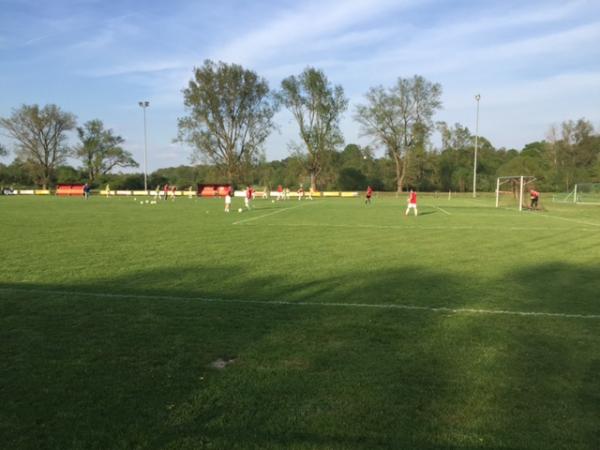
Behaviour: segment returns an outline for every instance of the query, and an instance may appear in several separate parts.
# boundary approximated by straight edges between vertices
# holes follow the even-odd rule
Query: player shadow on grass
[[[422,210],[419,212],[419,216],[424,216],[428,215],[435,214],[439,213],[439,211],[433,210]],[[410,213],[409,214],[410,216]]]
[[[309,280],[256,274],[241,267],[188,267],[159,269],[67,284],[0,283],[0,287],[27,290],[18,295],[0,291],[4,321],[2,341],[9,344],[3,382],[9,391],[8,416],[19,418],[10,427],[29,443],[66,448],[76,442],[106,447],[212,447],[301,448],[487,448],[592,447],[594,417],[598,416],[596,361],[580,362],[594,344],[594,323],[576,323],[583,330],[576,342],[569,341],[570,323],[554,318],[459,314],[414,310],[275,304],[279,301],[360,304],[410,304],[429,307],[501,307],[494,295],[488,302],[480,297],[491,291],[501,298],[528,296],[521,308],[545,306],[553,311],[569,305],[594,313],[592,285],[600,269],[566,265],[536,265],[500,276],[494,285],[479,286],[478,280],[419,267],[403,267],[396,270],[346,273],[338,276],[315,275]],[[210,362],[220,357],[234,358],[236,362],[221,372],[210,368]],[[108,297],[48,293],[52,291],[127,294],[132,297]],[[582,420],[576,429],[566,429],[564,415]],[[197,299],[242,300],[237,303],[206,302]],[[274,304],[247,303],[243,300],[270,301]],[[503,310],[518,307],[512,300]],[[533,274],[544,288],[531,282]],[[583,341],[578,354],[572,350]]]

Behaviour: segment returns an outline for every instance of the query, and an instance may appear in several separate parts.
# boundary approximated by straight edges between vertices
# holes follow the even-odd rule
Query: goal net
[[[496,197],[496,207],[510,208],[514,208],[520,211],[528,208],[528,198],[529,200],[528,190],[533,187],[532,183],[535,181],[535,177],[529,176],[505,176],[497,178]]]
[[[600,183],[582,183],[576,185],[574,190],[574,194],[575,202],[579,204],[600,204]]]
[[[555,193],[552,197],[552,202],[555,203],[576,203],[577,201],[576,190],[576,186],[574,189],[568,192]]]
[[[600,183],[579,183],[574,186],[573,190],[567,193],[557,194],[553,195],[553,202],[564,203],[586,204],[593,205],[600,205]]]

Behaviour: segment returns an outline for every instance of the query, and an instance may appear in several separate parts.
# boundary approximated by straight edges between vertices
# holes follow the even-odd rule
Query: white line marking
[[[440,207],[436,205],[434,205],[435,207],[436,208],[444,213],[449,216],[451,215],[450,213]]]
[[[285,227],[290,227],[343,228],[355,229],[359,228],[372,229],[425,230],[446,230],[450,231],[457,230],[468,230],[479,231],[483,230],[504,231],[547,231],[576,230],[596,230],[593,228],[589,228],[579,227],[575,228],[555,227],[525,226],[516,227],[486,226],[428,226],[400,225],[382,225],[360,224],[344,225],[346,224],[330,224],[300,223],[296,224],[284,223],[268,223],[260,226]]]
[[[296,206],[292,207],[283,208],[276,211],[259,216],[249,218],[234,222],[232,225],[235,225],[260,219],[269,216],[283,212],[289,210],[301,207],[304,204],[301,204]]]
[[[571,222],[576,223],[598,227],[600,227],[599,223],[583,221],[580,220],[567,218],[559,216],[547,215],[540,215],[540,217],[551,218],[567,221]]]
[[[440,313],[467,314],[501,315],[531,317],[544,317],[578,319],[600,319],[600,314],[578,314],[543,312],[500,310],[492,310],[476,308],[462,308],[434,307],[400,304],[377,304],[355,303],[320,302],[267,301],[194,297],[187,297],[156,295],[150,295],[107,293],[101,293],[55,290],[8,288],[0,288],[1,292],[10,292],[53,295],[86,296],[90,297],[107,298],[162,300],[171,300],[180,301],[185,300],[211,303],[234,304],[279,305],[299,306],[359,308],[409,310]]]

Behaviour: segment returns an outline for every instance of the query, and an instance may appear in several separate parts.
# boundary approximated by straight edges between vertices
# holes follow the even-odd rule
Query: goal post
[[[552,198],[552,202],[555,203],[571,203],[576,204],[578,196],[577,195],[577,185],[575,185],[572,191],[566,192],[553,194]]]
[[[578,204],[600,205],[600,183],[579,183],[575,185],[573,192],[573,201]]]
[[[594,183],[591,182],[587,183],[576,183],[571,191],[560,193],[553,195],[553,202],[558,203],[570,203],[584,205],[600,205],[600,183]]]
[[[527,186],[535,181],[536,177],[530,176],[519,175],[517,176],[505,176],[497,178],[496,189],[496,208],[503,207],[513,207],[517,206],[519,211],[523,210],[524,193]]]

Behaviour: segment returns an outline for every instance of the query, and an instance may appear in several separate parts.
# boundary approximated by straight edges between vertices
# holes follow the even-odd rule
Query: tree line
[[[370,145],[345,144],[339,122],[350,106],[341,85],[332,85],[322,70],[308,66],[302,73],[284,78],[278,90],[272,90],[265,79],[239,65],[206,60],[194,73],[183,93],[185,115],[178,119],[178,134],[175,140],[191,148],[191,165],[157,170],[149,175],[149,187],[167,183],[183,187],[203,183],[251,184],[268,187],[280,184],[291,187],[304,185],[316,190],[334,189],[355,190],[371,185],[375,189],[401,192],[409,187],[423,191],[468,191],[472,184],[475,137],[466,126],[435,121],[435,115],[442,107],[442,86],[419,76],[400,78],[390,87],[378,86],[370,88],[352,113],[362,135],[370,139]],[[53,184],[87,182],[95,186],[108,182],[117,189],[143,189],[143,173],[113,173],[115,169],[139,167],[131,154],[122,148],[124,139],[95,119],[78,126],[74,115],[55,106],[24,105],[12,111],[11,117],[0,118],[0,127],[14,144],[15,160],[9,165],[0,165],[0,184],[49,186]],[[549,191],[568,191],[578,182],[600,182],[600,138],[589,121],[584,118],[550,127],[546,140],[527,144],[522,150],[496,148],[484,136],[478,136],[478,190],[494,191],[496,176],[528,175],[537,177],[536,188]],[[275,113],[283,107],[290,112],[298,128],[297,140],[289,143],[289,157],[279,161],[265,161],[264,142],[277,127],[273,120]],[[67,134],[76,132],[78,144],[67,146]],[[76,168],[65,164],[70,156],[82,164]],[[442,145],[434,145],[432,138],[437,132]],[[0,146],[0,156],[5,156],[9,150]],[[382,150],[383,157],[374,157],[377,150]]]
[[[93,183],[100,177],[108,174],[115,168],[137,167],[138,165],[130,153],[122,148],[123,138],[114,134],[112,130],[104,128],[103,121],[96,119],[87,122],[78,127],[75,115],[64,111],[56,105],[47,105],[41,108],[37,105],[24,105],[14,110],[9,118],[0,118],[0,127],[15,143],[15,159],[10,166],[0,166],[0,181],[6,183],[11,182],[21,184],[26,180],[29,185],[35,184],[46,188],[56,181],[59,173],[70,168],[64,165],[68,157],[76,158],[82,162],[81,171],[88,182]],[[73,146],[67,146],[67,133],[71,131],[76,131],[79,142]],[[5,156],[7,151],[3,149]]]

